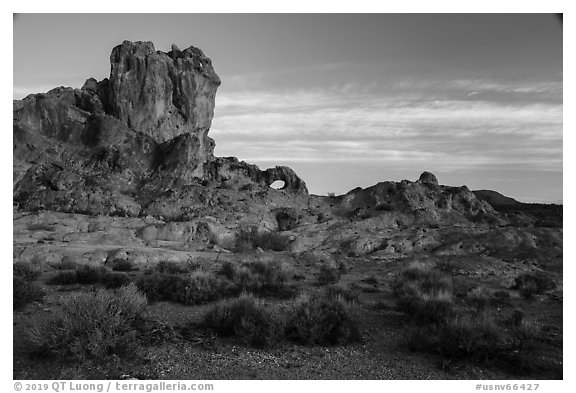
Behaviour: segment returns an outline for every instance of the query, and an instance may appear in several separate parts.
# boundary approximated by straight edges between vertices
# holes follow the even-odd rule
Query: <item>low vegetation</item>
[[[146,298],[134,285],[130,284],[113,291],[100,288],[93,293],[78,293],[62,299],[54,316],[46,322],[29,328],[27,332],[27,339],[34,353],[50,356],[58,356],[69,359],[102,358],[113,354],[124,355],[129,353],[136,343],[137,335],[135,324],[144,311],[147,303]]]
[[[192,271],[196,269],[191,269],[187,266],[182,266],[184,265],[171,261],[160,261],[156,266],[156,271],[160,273],[167,274],[183,274]]]
[[[225,262],[222,266],[219,273],[229,281],[229,292],[236,294],[243,292],[250,292],[268,296],[279,297],[291,297],[294,293],[294,289],[287,285],[289,278],[293,275],[291,267],[287,264],[277,259],[261,260],[251,262],[237,263],[229,262]]]
[[[103,267],[95,267],[87,265],[78,265],[75,270],[66,270],[60,272],[47,281],[48,284],[53,285],[69,285],[73,284],[92,285],[100,284],[106,288],[117,288],[130,282],[130,277],[124,273],[111,271]]]
[[[220,299],[229,292],[227,283],[211,273],[203,271],[197,271],[186,274],[155,273],[142,276],[136,280],[137,287],[152,301],[168,301],[177,302],[185,304],[201,304]]]
[[[514,289],[517,289],[522,297],[526,299],[531,299],[536,294],[541,294],[549,290],[555,289],[556,285],[553,280],[542,272],[535,272],[533,273],[525,273],[520,275],[516,277],[515,282]]]
[[[291,311],[288,315],[286,326],[286,337],[290,340],[300,343],[310,345],[334,345],[351,343],[360,340],[360,334],[356,321],[352,316],[351,307],[341,296],[326,292],[318,297],[304,296],[297,299]]]
[[[290,244],[290,238],[286,235],[281,233],[260,231],[255,227],[250,227],[248,228],[242,228],[237,235],[236,241],[233,248],[233,252],[245,252],[254,250],[258,248],[263,250],[278,251],[283,251],[287,250]]]
[[[278,307],[264,302],[253,295],[244,293],[238,298],[221,302],[215,305],[206,313],[202,325],[207,328],[222,336],[234,336],[240,339],[246,344],[258,347],[273,346],[285,339],[307,345],[320,345],[324,346],[346,344],[360,340],[360,335],[356,321],[351,315],[352,306],[340,296],[333,293],[324,291],[317,297],[304,296],[292,302]]]
[[[338,282],[341,276],[341,272],[336,264],[327,262],[320,265],[317,280],[320,285],[334,284],[334,283]]]
[[[221,336],[234,336],[239,338],[246,344],[257,347],[261,347],[272,346],[282,339],[284,334],[282,318],[261,300],[256,298],[250,294],[243,293],[240,297],[218,303],[211,308],[205,316],[203,321],[203,325]]]
[[[41,273],[28,265],[20,262],[17,263],[13,264],[13,310],[19,310],[31,302],[40,301],[44,298],[45,293],[37,283],[33,282],[38,279]]]
[[[538,357],[533,355],[532,350],[537,347],[540,333],[537,325],[533,320],[525,319],[523,313],[515,309],[507,319],[498,318],[491,308],[495,306],[510,305],[510,295],[508,291],[500,290],[491,290],[483,286],[478,286],[472,289],[464,296],[455,296],[454,291],[454,280],[447,273],[419,264],[413,264],[402,271],[394,286],[397,308],[407,314],[409,320],[405,333],[405,342],[411,350],[436,353],[450,359],[463,359],[493,364],[513,372],[522,374],[532,370]],[[548,282],[524,275],[516,280],[516,286],[521,288],[536,283],[539,291],[552,288]],[[538,364],[544,368],[549,366]]]
[[[136,269],[131,261],[127,259],[115,259],[113,260],[112,260],[109,266],[113,271],[124,272],[130,272]]]

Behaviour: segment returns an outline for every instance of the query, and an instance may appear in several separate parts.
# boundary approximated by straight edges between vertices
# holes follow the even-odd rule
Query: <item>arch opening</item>
[[[286,187],[286,183],[282,180],[277,180],[275,181],[269,185],[272,188],[278,190],[284,189]]]

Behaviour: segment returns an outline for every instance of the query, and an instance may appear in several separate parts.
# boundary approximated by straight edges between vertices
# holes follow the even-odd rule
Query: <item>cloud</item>
[[[428,163],[447,171],[468,168],[488,167],[495,168],[516,165],[543,170],[562,170],[562,104],[556,100],[507,100],[467,99],[465,91],[513,91],[516,95],[538,94],[543,91],[550,92],[559,87],[551,83],[547,88],[545,83],[527,85],[484,83],[460,80],[444,88],[453,92],[450,98],[437,96],[437,90],[430,85],[396,85],[387,93],[352,85],[319,88],[224,92],[217,97],[216,111],[211,134],[217,141],[217,153],[223,155],[235,155],[248,161],[259,162],[379,162],[383,165],[423,165]]]

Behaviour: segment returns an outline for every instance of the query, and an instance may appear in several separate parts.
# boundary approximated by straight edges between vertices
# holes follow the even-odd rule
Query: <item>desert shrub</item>
[[[103,277],[107,271],[104,267],[95,267],[87,265],[81,265],[75,270],[76,276],[76,283],[81,284],[97,284],[101,282]]]
[[[51,232],[55,230],[53,226],[45,223],[36,223],[32,224],[29,224],[27,227],[28,230],[33,231],[47,231]]]
[[[457,315],[447,320],[440,331],[440,339],[439,344],[443,355],[451,357],[463,357],[472,356],[485,357],[497,354],[502,340],[501,329],[497,325],[492,317],[485,313],[481,313],[474,315]]]
[[[397,309],[408,314],[412,321],[419,323],[440,323],[450,316],[454,314],[454,304],[451,292],[444,290],[431,293],[422,292],[419,288],[412,283],[406,283],[400,290],[396,304]]]
[[[27,331],[28,342],[34,352],[47,355],[58,355],[68,359],[102,358],[113,354],[122,355],[128,353],[135,346],[136,334],[134,323],[143,313],[147,303],[146,297],[131,284],[114,291],[99,288],[93,293],[78,293],[62,299],[57,313],[50,320],[30,328]]]
[[[443,291],[447,291],[452,292],[453,288],[453,279],[447,274],[418,263],[413,263],[406,268],[401,272],[400,279],[401,282],[415,282],[421,290],[428,293]]]
[[[287,249],[290,244],[290,240],[288,236],[277,232],[259,232],[257,227],[252,227],[250,228],[242,228],[238,233],[235,244],[233,248],[233,252],[244,252],[261,248],[262,250],[283,251]]]
[[[63,271],[54,276],[47,281],[48,284],[53,285],[66,285],[73,284],[77,283],[76,271]]]
[[[115,259],[113,260],[112,260],[109,267],[114,271],[121,272],[129,272],[135,270],[135,268],[132,262],[132,261],[125,259]]]
[[[128,285],[131,281],[130,277],[126,274],[121,272],[105,272],[102,276],[100,283],[106,288],[111,289],[115,288],[119,288],[125,285]]]
[[[66,270],[60,272],[47,281],[48,284],[53,285],[67,285],[76,284],[91,285],[100,284],[107,288],[118,288],[129,283],[132,280],[124,273],[116,272],[112,272],[102,267],[94,267],[86,265],[79,265],[74,271]]]
[[[506,322],[509,326],[513,327],[518,326],[521,324],[525,317],[525,314],[521,311],[522,310],[514,309],[511,315]]]
[[[497,290],[492,293],[491,299],[491,303],[494,305],[506,305],[510,303],[510,299],[511,297],[509,292],[505,290]]]
[[[13,273],[14,277],[18,277],[24,280],[29,282],[37,280],[40,276],[40,272],[32,267],[28,264],[22,262],[18,262],[13,264]]]
[[[335,261],[335,263],[337,267],[341,274],[345,274],[348,273],[349,269],[348,265],[345,259],[343,258],[336,258]]]
[[[16,310],[22,309],[27,304],[36,301],[41,301],[45,295],[44,290],[37,284],[33,282],[40,277],[40,272],[34,269],[27,264],[21,262],[13,263],[13,309]]]
[[[408,314],[414,322],[423,323],[439,323],[454,314],[454,305],[452,289],[452,282],[449,276],[442,272],[434,270],[420,264],[412,264],[401,272],[400,276],[393,286],[393,290],[397,297],[397,308],[402,311]]]
[[[227,261],[222,264],[220,271],[219,269],[219,274],[223,275],[225,277],[229,280],[233,280],[237,273],[237,264],[229,261]]]
[[[324,345],[322,346],[352,343],[360,339],[360,334],[356,321],[351,314],[351,307],[341,296],[328,296],[324,295],[316,298],[308,297],[302,297],[296,301],[287,318],[286,331],[287,338],[293,341],[310,345]]]
[[[61,262],[58,263],[51,266],[58,270],[75,270],[78,266],[77,262],[72,259],[72,258],[68,256],[64,256]]]
[[[541,294],[549,290],[556,288],[556,285],[553,279],[541,272],[536,272],[532,273],[526,273],[522,274],[515,279],[514,289],[517,289],[522,297],[526,299],[531,299],[534,294]]]
[[[201,271],[197,271],[186,275],[176,274],[165,274],[157,273],[140,277],[136,282],[137,287],[152,301],[170,301],[188,304],[200,304],[215,300],[223,296],[228,292],[225,283],[213,274]]]
[[[289,265],[277,259],[273,259],[267,261],[261,260],[253,262],[237,263],[225,262],[219,272],[222,275],[230,282],[230,286],[229,290],[237,294],[244,291],[274,296],[289,297],[293,291],[286,285],[292,273]]]
[[[364,282],[371,285],[378,285],[379,283],[379,282],[376,276],[371,276],[361,280]]]
[[[528,349],[533,347],[538,339],[540,332],[539,326],[537,325],[536,321],[530,318],[521,318],[520,320],[510,326],[510,331],[512,339],[512,346],[516,349]]]
[[[181,274],[186,273],[190,270],[186,267],[184,267],[177,263],[172,261],[160,261],[157,265],[156,267],[156,271],[160,273],[175,274]]]
[[[73,271],[64,271],[60,272],[49,280],[48,279],[48,284],[55,285],[84,284],[97,284],[102,282],[103,277],[107,271],[104,267],[94,267],[86,265],[80,265]]]
[[[235,336],[239,338],[247,344],[257,347],[264,347],[273,345],[283,338],[283,322],[279,315],[271,310],[267,305],[260,300],[249,294],[243,293],[239,298],[223,301],[214,305],[205,315],[203,321],[203,325],[221,336]]]
[[[19,276],[13,276],[13,309],[18,310],[22,308],[27,304],[36,301],[41,301],[45,295],[45,292],[35,283],[27,280]]]
[[[477,312],[482,311],[488,307],[491,304],[492,294],[488,289],[482,286],[480,286],[473,289],[466,295],[465,302],[469,305],[476,309]]]
[[[451,276],[452,282],[452,290],[454,295],[459,298],[465,298],[471,290],[477,287],[477,282],[471,278],[457,275],[459,276]]]
[[[288,266],[288,265],[277,259],[266,261],[256,261],[245,265],[252,273],[258,277],[257,287],[274,290],[283,286],[290,277],[291,271]]]
[[[340,287],[336,285],[331,285],[324,288],[324,292],[325,296],[332,297],[340,297],[346,301],[352,303],[354,303],[358,301],[359,294],[359,290],[356,288],[353,289],[351,288],[348,289]]]
[[[322,263],[319,268],[319,272],[318,275],[317,280],[320,285],[334,284],[340,279],[341,273],[337,265],[330,263]]]
[[[438,324],[431,325],[413,324],[405,333],[406,342],[411,350],[438,353],[449,358],[477,358],[484,359],[498,354],[502,348],[503,337],[493,318],[484,313],[475,314],[459,314],[448,317]]]

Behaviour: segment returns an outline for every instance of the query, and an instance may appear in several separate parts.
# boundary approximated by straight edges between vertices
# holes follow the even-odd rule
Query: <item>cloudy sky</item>
[[[216,155],[235,156],[264,168],[276,165],[290,165],[305,180],[312,194],[343,193],[357,186],[366,187],[383,180],[415,180],[424,169],[435,173],[442,184],[467,185],[472,189],[493,189],[525,202],[562,202],[562,103],[562,26],[554,16],[540,14],[286,14],[282,15],[102,14],[64,14],[38,15],[20,14],[14,18],[14,98],[19,99],[30,93],[43,92],[60,85],[80,87],[87,77],[108,77],[110,50],[125,39],[153,41],[157,50],[168,51],[172,42],[183,48],[193,45],[202,48],[223,81],[217,95],[215,115],[210,135],[216,140]]]

